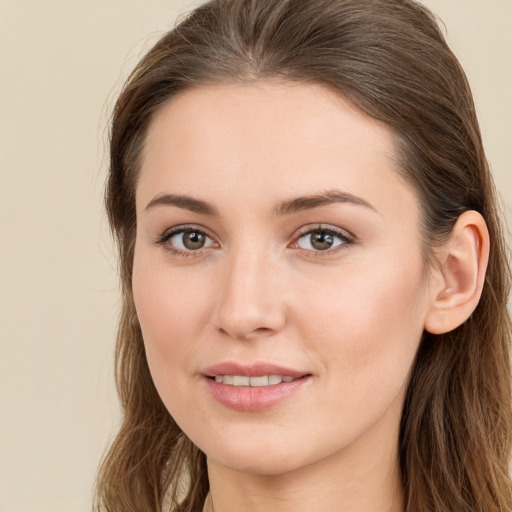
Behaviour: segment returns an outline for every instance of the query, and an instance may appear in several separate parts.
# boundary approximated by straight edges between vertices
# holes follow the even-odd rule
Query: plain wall
[[[99,459],[119,420],[112,368],[114,340],[119,305],[115,259],[102,204],[106,164],[106,128],[110,110],[120,85],[141,54],[182,13],[198,2],[189,0],[0,0],[0,456],[0,512],[85,512],[91,509],[92,488]],[[474,93],[488,154],[498,186],[506,202],[508,220],[512,220],[512,0],[430,0],[424,2],[444,19],[450,42],[468,74]]]

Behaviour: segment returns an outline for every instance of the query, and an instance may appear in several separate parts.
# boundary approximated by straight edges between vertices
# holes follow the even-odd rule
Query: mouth
[[[283,382],[287,383],[296,380],[297,378],[287,375],[269,375],[251,376],[251,377],[243,375],[216,375],[212,378],[217,382],[236,387],[265,387],[280,384]]]
[[[203,374],[208,388],[212,397],[223,406],[233,410],[245,412],[258,412],[272,407],[290,398],[304,389],[311,383],[313,374],[268,364],[241,365],[234,363],[224,363],[207,369]]]

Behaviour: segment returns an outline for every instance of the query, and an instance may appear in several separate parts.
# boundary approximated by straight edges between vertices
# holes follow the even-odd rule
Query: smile
[[[289,400],[295,395],[312,384],[313,376],[309,373],[305,373],[288,369],[280,368],[270,365],[256,365],[252,367],[240,367],[229,363],[217,366],[214,371],[209,371],[203,375],[205,383],[210,395],[217,402],[229,409],[241,412],[249,412],[254,413],[274,407],[283,402]]]
[[[217,375],[214,377],[216,382],[237,387],[263,387],[275,385],[285,382],[291,382],[295,380],[293,376],[277,375],[246,376],[236,375]]]

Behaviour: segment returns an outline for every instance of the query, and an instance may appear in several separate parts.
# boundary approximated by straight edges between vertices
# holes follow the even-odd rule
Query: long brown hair
[[[159,512],[166,506],[177,512],[200,512],[208,489],[205,458],[178,427],[160,400],[149,374],[141,332],[133,302],[131,280],[136,221],[134,196],[144,138],[154,113],[180,91],[205,84],[277,80],[322,84],[347,98],[363,112],[393,127],[400,156],[399,171],[417,191],[422,207],[425,256],[428,260],[430,249],[443,241],[462,212],[472,209],[484,215],[491,237],[490,261],[481,300],[471,317],[454,331],[438,336],[425,333],[417,354],[404,407],[400,435],[400,465],[408,512],[511,512],[512,498],[508,469],[512,437],[511,382],[509,359],[511,323],[506,304],[510,288],[510,268],[498,211],[496,194],[486,161],[472,97],[465,75],[446,43],[433,15],[414,0],[213,0],[197,8],[148,52],[129,78],[115,106],[111,132],[111,161],[106,193],[108,216],[119,247],[123,300],[116,354],[117,384],[124,416],[122,426],[101,467],[97,485],[97,510],[112,512]]]

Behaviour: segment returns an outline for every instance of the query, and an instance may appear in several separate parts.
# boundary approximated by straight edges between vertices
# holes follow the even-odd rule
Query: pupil
[[[184,233],[183,242],[184,246],[188,249],[194,250],[195,249],[199,249],[203,247],[205,243],[205,235],[201,233],[193,231]]]
[[[327,250],[332,246],[333,242],[333,237],[331,234],[324,232],[316,232],[311,234],[311,243],[314,248],[318,250]]]

